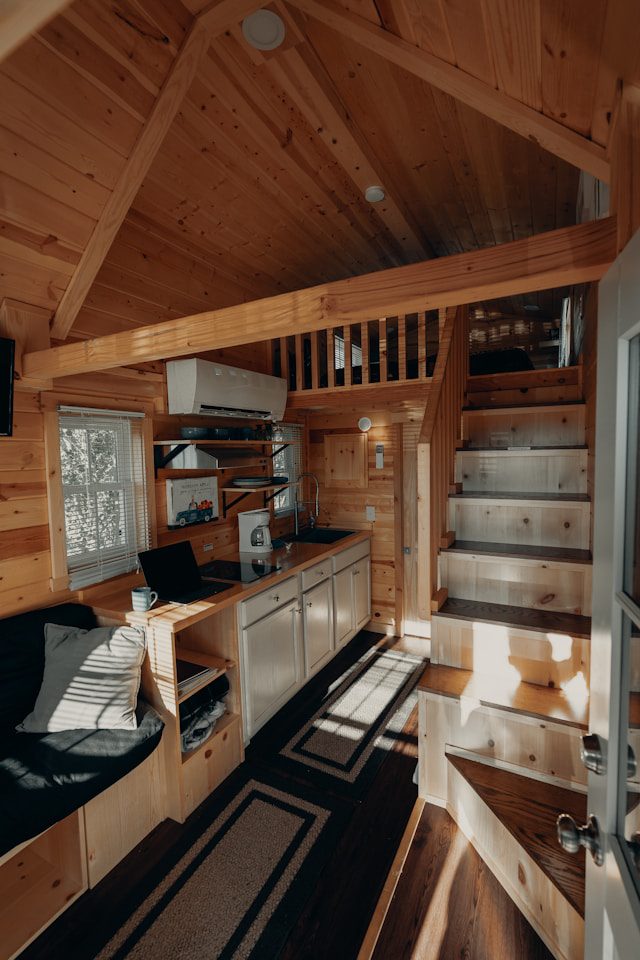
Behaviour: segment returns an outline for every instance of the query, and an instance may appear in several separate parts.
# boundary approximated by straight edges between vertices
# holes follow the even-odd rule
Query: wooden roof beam
[[[344,8],[333,0],[290,0],[291,3],[309,15],[368,49],[520,135],[537,143],[552,154],[604,181],[609,181],[609,162],[604,148],[512,97],[493,88],[460,69],[442,60]]]
[[[42,378],[92,372],[145,361],[194,355],[205,351],[259,341],[381,317],[455,305],[600,279],[616,256],[616,223],[613,217],[537,235],[502,245],[359,276],[306,289],[89,340],[24,354],[23,375]]]
[[[213,38],[259,6],[259,0],[217,0],[196,17],[174,61],[158,97],[122,171],[121,175],[104,208],[74,273],[58,305],[51,329],[51,336],[62,341],[67,337],[114,240],[178,111]]]

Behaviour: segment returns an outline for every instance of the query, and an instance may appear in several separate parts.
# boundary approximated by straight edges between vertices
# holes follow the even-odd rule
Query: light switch
[[[202,548],[204,552],[208,552],[213,550],[213,543],[204,543]]]
[[[372,522],[376,521],[376,510],[375,506],[366,505],[365,509],[366,515],[366,520]]]
[[[376,469],[383,469],[384,465],[384,444],[378,443],[375,447],[375,452],[376,456],[375,463]]]

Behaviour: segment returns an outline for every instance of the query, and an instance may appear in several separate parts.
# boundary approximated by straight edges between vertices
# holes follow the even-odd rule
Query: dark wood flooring
[[[591,564],[592,556],[590,550],[558,547],[461,540],[454,540],[450,547],[440,552],[445,553],[468,553],[482,555],[499,556],[508,559],[525,559],[550,560],[562,562]]]
[[[553,960],[552,955],[509,897],[445,810],[426,804],[373,954],[373,960],[533,960]]]
[[[564,633],[574,637],[587,638],[591,637],[591,618],[579,615],[482,601],[448,597],[437,613],[437,617],[445,617],[474,622],[478,621],[503,626],[546,632]]]

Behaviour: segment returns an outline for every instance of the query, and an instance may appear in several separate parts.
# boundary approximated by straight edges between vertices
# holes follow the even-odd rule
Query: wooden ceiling
[[[575,222],[578,170],[313,18],[277,3],[289,28],[284,46],[266,59],[246,46],[237,23],[212,43],[114,241],[72,329],[72,338],[92,337],[388,267],[518,239]],[[0,159],[2,207],[0,226],[0,295],[55,310],[149,114],[201,2],[167,0],[78,0],[7,58],[0,68]],[[348,0],[342,0],[346,8],[600,144],[606,145],[618,78],[638,79],[638,20],[633,0]],[[388,196],[380,205],[367,204],[361,192],[370,183],[382,183]]]

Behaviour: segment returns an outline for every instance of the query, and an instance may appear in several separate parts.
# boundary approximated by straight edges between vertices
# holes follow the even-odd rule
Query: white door
[[[332,582],[330,578],[303,594],[304,639],[306,663],[306,676],[310,677],[332,656],[334,647],[333,639],[334,635]]]
[[[298,637],[297,600],[292,602],[242,630],[244,669],[244,677],[248,735],[252,736],[296,691],[301,678]]]
[[[369,621],[371,612],[371,591],[370,586],[371,574],[370,557],[365,557],[355,563],[352,568],[354,591],[356,628],[360,628]]]
[[[336,648],[353,634],[355,629],[354,598],[354,585],[351,566],[346,568],[333,575],[335,642]]]
[[[638,231],[601,282],[598,325],[596,445],[593,618],[591,651],[590,750],[592,772],[600,753],[600,771],[589,773],[588,798],[594,838],[601,846],[602,866],[587,856],[585,957],[590,960],[637,960],[640,956],[640,783],[637,770],[640,753],[639,733],[640,663],[640,235]]]

